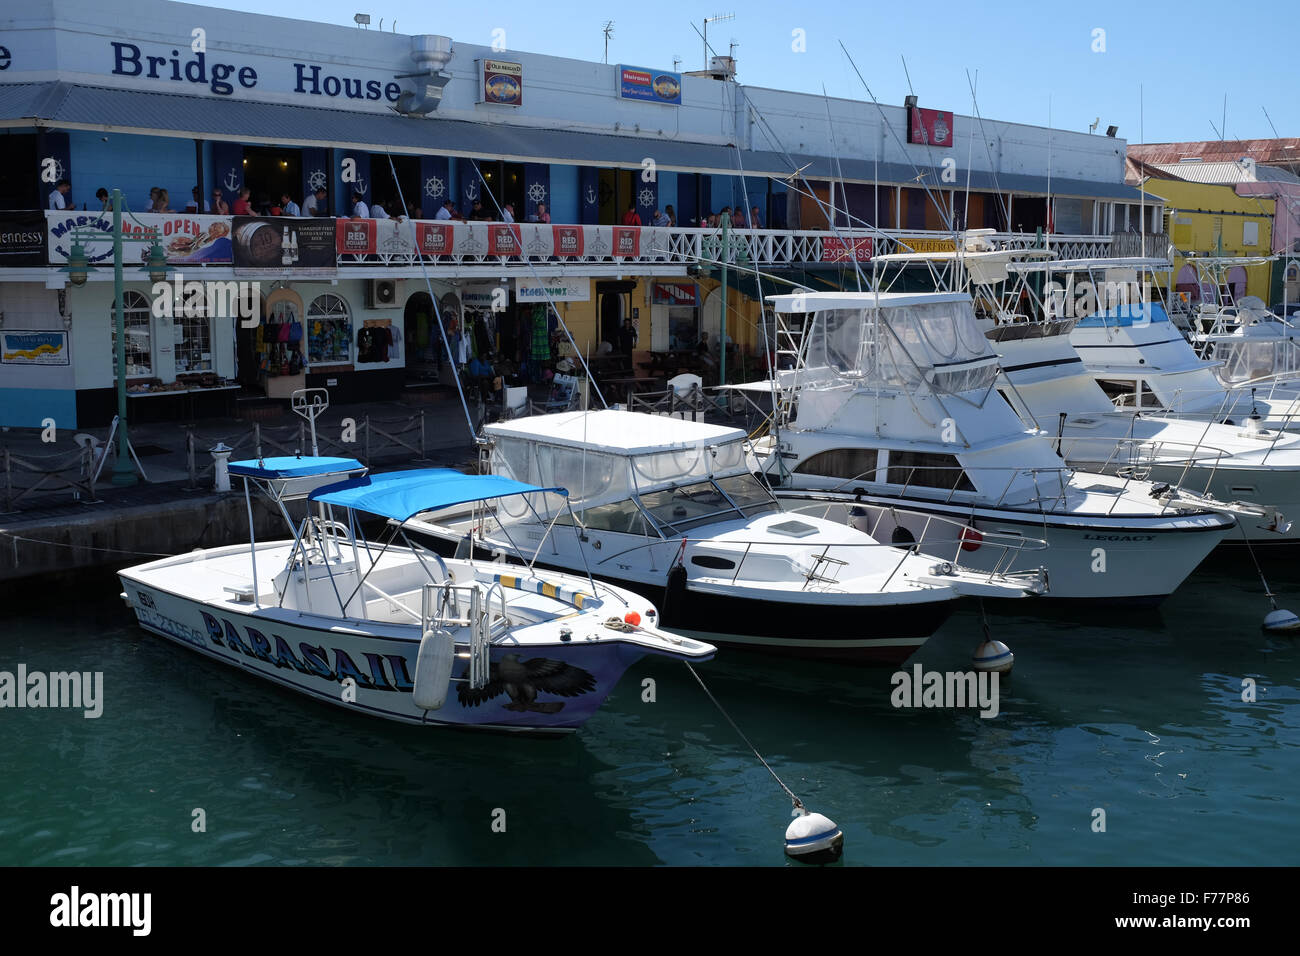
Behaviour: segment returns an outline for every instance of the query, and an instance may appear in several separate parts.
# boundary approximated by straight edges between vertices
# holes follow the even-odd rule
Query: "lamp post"
[[[113,217],[113,250],[115,313],[115,341],[114,358],[116,373],[117,411],[117,452],[111,479],[113,485],[123,487],[137,484],[137,476],[131,460],[127,411],[127,399],[125,345],[124,280],[122,215],[122,192],[115,188],[111,194]],[[138,236],[132,236],[130,241],[151,243],[148,259],[149,278],[155,282],[162,281],[171,267],[167,266],[157,229],[147,229]],[[74,230],[68,264],[62,271],[67,273],[73,286],[84,286],[91,268],[79,231]]]

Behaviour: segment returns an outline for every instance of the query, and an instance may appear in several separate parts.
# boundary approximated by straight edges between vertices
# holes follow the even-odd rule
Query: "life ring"
[[[960,537],[960,546],[962,550],[972,552],[979,549],[983,540],[983,535],[974,529],[966,526],[962,531]]]

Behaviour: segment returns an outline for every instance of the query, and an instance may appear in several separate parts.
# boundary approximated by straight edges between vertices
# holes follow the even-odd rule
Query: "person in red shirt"
[[[234,215],[244,216],[248,216],[252,215],[251,202],[250,204],[251,189],[245,185],[239,191],[238,197],[235,202],[232,211]]]
[[[628,209],[623,218],[622,223],[626,226],[641,226],[642,222],[637,212],[635,203],[634,202],[629,205]]]

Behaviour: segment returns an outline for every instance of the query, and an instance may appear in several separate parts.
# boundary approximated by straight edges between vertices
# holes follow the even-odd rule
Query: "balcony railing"
[[[726,236],[718,229],[519,223],[247,217],[145,213],[128,216],[126,229],[158,228],[170,264],[188,269],[201,266],[287,274],[383,267],[419,267],[421,249],[426,266],[501,269],[520,273],[540,268],[548,274],[575,271],[575,267],[682,267],[723,262],[740,267],[776,268],[870,260],[874,255],[917,250],[936,251],[955,247],[951,233],[920,230],[812,230],[728,229]],[[72,229],[76,229],[91,263],[111,261],[111,222],[107,213],[47,210],[44,264],[39,252],[22,260],[8,259],[5,264],[63,266],[69,259]],[[1112,256],[1119,242],[1142,238],[1121,233],[1117,236],[1053,235],[1046,240],[1063,259]],[[989,237],[996,245],[1027,249],[1044,241],[1033,233],[998,233]],[[1147,236],[1149,247],[1163,249],[1155,237]]]

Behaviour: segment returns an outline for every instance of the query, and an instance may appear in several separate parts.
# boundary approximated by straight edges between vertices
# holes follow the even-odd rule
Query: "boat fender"
[[[1014,663],[1014,655],[1004,643],[994,640],[987,640],[979,645],[974,652],[972,661],[975,671],[994,672],[1002,674],[1010,674]]]
[[[451,634],[443,628],[426,630],[421,640],[416,663],[412,696],[415,706],[423,710],[439,710],[445,702],[449,692],[451,672],[454,660],[454,644]]]
[[[967,527],[961,531],[961,550],[974,552],[979,549],[983,540],[983,535],[973,528]]]
[[[785,854],[795,861],[812,864],[831,863],[839,860],[843,852],[844,834],[834,822],[820,813],[811,813],[801,807],[795,810],[795,818],[788,827],[785,834]]]
[[[1275,608],[1266,615],[1263,624],[1264,631],[1293,631],[1300,630],[1300,617],[1288,610]]]
[[[668,625],[673,621],[679,619],[684,611],[687,587],[687,572],[684,566],[676,563],[669,571],[660,608],[659,622],[664,625]]]

